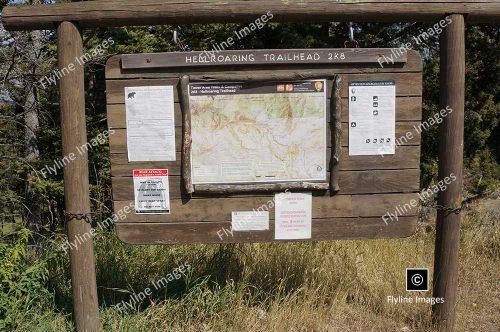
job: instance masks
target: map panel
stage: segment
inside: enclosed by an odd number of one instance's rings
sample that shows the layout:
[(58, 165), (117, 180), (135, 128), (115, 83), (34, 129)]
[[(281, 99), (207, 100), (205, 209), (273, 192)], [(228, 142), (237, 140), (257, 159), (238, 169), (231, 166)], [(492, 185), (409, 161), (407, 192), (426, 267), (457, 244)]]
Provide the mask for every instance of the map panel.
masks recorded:
[(191, 152), (191, 171), (193, 184), (207, 184), (303, 181), (326, 181), (326, 80), (308, 80), (306, 81), (254, 83), (190, 83), (189, 88), (189, 101), (191, 116), (192, 145)]

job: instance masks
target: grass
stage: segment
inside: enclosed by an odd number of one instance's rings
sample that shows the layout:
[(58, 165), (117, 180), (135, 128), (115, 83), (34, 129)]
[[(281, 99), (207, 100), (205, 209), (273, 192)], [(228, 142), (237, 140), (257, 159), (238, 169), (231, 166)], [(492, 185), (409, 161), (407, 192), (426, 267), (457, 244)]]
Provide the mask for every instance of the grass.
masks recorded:
[[(431, 305), (425, 304), (389, 304), (386, 296), (405, 296), (405, 268), (410, 267), (428, 267), (432, 271), (435, 234), (432, 219), (428, 224), (422, 223), (415, 235), (405, 239), (319, 242), (315, 243), (171, 246), (133, 246), (122, 244), (113, 233), (99, 234), (95, 239), (95, 251), (97, 262), (97, 281), (100, 300), (100, 316), (104, 331), (341, 331), (433, 331), (430, 322)], [(456, 331), (497, 331), (500, 321), (498, 313), (500, 308), (498, 276), (500, 256), (499, 225), (500, 203), (499, 199), (478, 202), (464, 214), (461, 237), (459, 284)], [(71, 319), (71, 292), (66, 255), (61, 254), (51, 267), (50, 289), (54, 295), (52, 308), (40, 307), (32, 314), (21, 315), (17, 331), (71, 331), (73, 327)], [(140, 292), (184, 262), (189, 262), (193, 268), (187, 277), (170, 283), (167, 287), (147, 298), (135, 310), (122, 314), (113, 305), (129, 298), (131, 292)], [(429, 292), (420, 295), (431, 296)]]

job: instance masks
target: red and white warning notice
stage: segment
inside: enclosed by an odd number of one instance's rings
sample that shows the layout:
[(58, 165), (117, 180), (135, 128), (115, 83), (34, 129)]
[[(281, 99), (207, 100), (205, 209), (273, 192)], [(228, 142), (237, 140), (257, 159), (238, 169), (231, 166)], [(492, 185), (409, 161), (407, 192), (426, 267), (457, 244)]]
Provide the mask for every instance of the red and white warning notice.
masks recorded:
[(135, 199), (135, 212), (141, 214), (170, 214), (168, 169), (140, 169), (138, 170), (133, 170), (134, 193)]

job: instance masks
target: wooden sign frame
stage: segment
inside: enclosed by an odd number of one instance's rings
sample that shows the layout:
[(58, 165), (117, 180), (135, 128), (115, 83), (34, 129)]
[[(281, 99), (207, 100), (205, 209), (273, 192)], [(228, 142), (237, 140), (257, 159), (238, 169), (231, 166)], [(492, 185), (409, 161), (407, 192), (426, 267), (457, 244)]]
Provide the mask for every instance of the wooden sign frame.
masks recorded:
[[(312, 182), (296, 181), (265, 183), (256, 184), (252, 183), (236, 184), (201, 184), (193, 185), (191, 175), (191, 165), (190, 161), (192, 136), (191, 133), (191, 118), (189, 104), (188, 85), (192, 82), (242, 82), (246, 83), (253, 82), (262, 82), (287, 81), (287, 82), (312, 79), (330, 79), (331, 84), (325, 88), (325, 92), (332, 96), (337, 102), (332, 102), (327, 105), (326, 111), (331, 119), (340, 118), (341, 107), (340, 102), (340, 97), (337, 95), (340, 89), (341, 81), (339, 77), (320, 77), (316, 74), (310, 75), (291, 72), (272, 76), (249, 75), (243, 76), (236, 74), (230, 76), (212, 75), (209, 79), (201, 77), (183, 75), (178, 86), (182, 113), (182, 176), (186, 192), (189, 194), (195, 193), (211, 193), (228, 194), (270, 192), (281, 192), (287, 190), (321, 191), (330, 190), (331, 193), (338, 191), (338, 171), (328, 172), (324, 180)], [(333, 133), (327, 128), (332, 147), (338, 152), (334, 154), (328, 152), (325, 159), (330, 166), (337, 163), (340, 156), (341, 144), (340, 146), (341, 129), (340, 125), (333, 127)]]
[[(106, 68), (108, 115), (108, 126), (116, 132), (110, 136), (110, 147), (114, 211), (122, 209), (133, 201), (132, 169), (166, 168), (170, 170), (171, 215), (145, 215), (130, 213), (116, 225), (119, 238), (125, 242), (135, 244), (148, 244), (262, 242), (274, 241), (274, 208), (269, 207), (270, 229), (266, 231), (233, 232), (231, 236), (220, 237), (220, 230), (231, 230), (231, 211), (251, 211), (260, 207), (272, 205), (274, 192), (288, 190), (311, 191), (301, 184), (270, 188), (260, 188), (246, 185), (242, 188), (217, 187), (213, 190), (201, 187), (192, 188), (182, 171), (187, 167), (187, 158), (182, 158), (186, 145), (178, 144), (178, 162), (128, 162), (126, 155), (126, 137), (124, 99), (124, 87), (129, 86), (174, 85), (176, 134), (178, 142), (184, 141), (181, 135), (187, 112), (183, 109), (186, 87), (190, 79), (207, 82), (231, 79), (241, 81), (267, 81), (293, 78), (298, 79), (330, 77), (329, 83), (330, 91), (333, 84), (333, 78), (338, 81), (338, 98), (329, 94), (332, 113), (330, 123), (330, 150), (333, 155), (330, 166), (331, 176), (325, 187), (313, 192), (313, 208), (312, 240), (403, 237), (413, 234), (417, 221), (417, 210), (414, 206), (396, 221), (385, 224), (381, 217), (388, 211), (393, 211), (414, 199), (418, 200), (419, 180), (420, 137), (418, 132), (413, 139), (397, 147), (395, 155), (375, 156), (349, 156), (346, 123), (348, 117), (347, 82), (355, 80), (394, 80), (396, 84), (396, 137), (400, 137), (421, 123), (422, 61), (417, 52), (409, 51), (403, 60), (393, 65), (381, 67), (378, 62), (379, 57), (392, 50), (368, 49), (331, 49), (352, 54), (363, 54), (363, 59), (356, 62), (341, 62), (308, 64), (290, 63), (277, 65), (249, 64), (218, 66), (168, 67), (161, 59), (162, 54), (117, 55), (109, 59)], [(124, 59), (137, 65), (123, 68)], [(151, 62), (156, 62), (158, 67), (152, 67)]]

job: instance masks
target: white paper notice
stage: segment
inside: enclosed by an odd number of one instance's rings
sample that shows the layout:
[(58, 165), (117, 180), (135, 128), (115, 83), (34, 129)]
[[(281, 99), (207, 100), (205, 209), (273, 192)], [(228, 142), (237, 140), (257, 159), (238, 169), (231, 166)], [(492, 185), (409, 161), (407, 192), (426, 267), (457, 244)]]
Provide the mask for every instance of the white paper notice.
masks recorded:
[(248, 231), (265, 230), (269, 230), (269, 211), (232, 211), (232, 231)]
[(141, 169), (139, 170), (133, 170), (134, 193), (135, 199), (135, 212), (139, 214), (170, 214), (168, 169)]
[(395, 154), (395, 81), (365, 81), (363, 82), (349, 82), (349, 155), (374, 155)]
[(174, 105), (173, 86), (143, 86), (141, 87), (125, 87), (125, 100), (126, 110), (127, 132), (128, 161), (176, 161), (175, 146)]
[(275, 197), (275, 239), (279, 240), (298, 239), (311, 239), (311, 220), (312, 216), (311, 212), (312, 208), (312, 194), (310, 193), (298, 193), (276, 194)]

